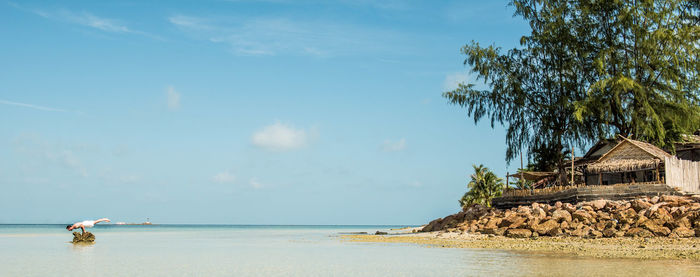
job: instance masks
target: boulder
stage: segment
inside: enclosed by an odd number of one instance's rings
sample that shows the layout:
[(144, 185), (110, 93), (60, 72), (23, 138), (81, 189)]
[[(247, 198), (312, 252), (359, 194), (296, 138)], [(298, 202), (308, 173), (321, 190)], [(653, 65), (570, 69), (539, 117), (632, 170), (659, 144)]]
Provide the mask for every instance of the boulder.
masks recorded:
[(678, 227), (673, 230), (669, 236), (672, 237), (684, 238), (688, 237), (692, 237), (696, 235), (696, 231), (685, 227)]
[(560, 225), (560, 228), (564, 230), (569, 229), (570, 227), (569, 223), (567, 221), (563, 221)]
[(606, 205), (608, 201), (603, 199), (599, 199), (601, 200), (595, 200), (590, 202), (590, 204), (595, 210), (599, 210), (603, 209)]
[(603, 237), (603, 233), (600, 231), (595, 230), (591, 230), (588, 236), (588, 237), (593, 238), (599, 238)]
[(633, 209), (629, 208), (621, 211), (617, 211), (612, 217), (619, 221), (617, 222), (631, 224), (633, 223), (636, 216), (637, 216), (637, 212)]
[(506, 227), (513, 228), (515, 227), (509, 227), (514, 224), (518, 226), (518, 222), (521, 225), (525, 222), (526, 218), (518, 215), (516, 214), (511, 214), (510, 216), (503, 218), (499, 224), (497, 225), (500, 227)]
[[(602, 231), (604, 237), (618, 237), (618, 231), (613, 228), (608, 228)], [(625, 233), (621, 233), (622, 236)]]
[(591, 230), (591, 228), (587, 226), (584, 226), (575, 230), (570, 233), (571, 236), (580, 237), (584, 237), (588, 236)]
[(688, 228), (688, 229), (692, 228), (692, 225), (690, 220), (688, 216), (685, 216), (675, 220), (669, 224), (673, 229), (680, 227)]
[(659, 203), (657, 202), (661, 199), (660, 198), (659, 196), (655, 196), (650, 199), (649, 200), (650, 203), (654, 204)]
[(587, 211), (583, 210), (578, 210), (572, 214), (572, 218), (574, 219), (578, 219), (580, 223), (581, 222), (585, 224), (587, 224), (591, 221), (592, 217)]
[(641, 228), (642, 227), (650, 231), (655, 235), (660, 236), (668, 236), (671, 232), (669, 228), (661, 226), (657, 224), (653, 221), (652, 220), (648, 220), (641, 224)]
[(630, 228), (625, 234), (625, 236), (630, 237), (652, 237), (655, 235), (651, 232), (643, 228), (636, 227), (634, 228)]
[(573, 205), (569, 203), (565, 203), (564, 205), (563, 203), (563, 208), (570, 213), (572, 213), (576, 211), (576, 207)]
[(518, 238), (527, 238), (531, 236), (533, 232), (527, 229), (509, 229), (506, 231), (506, 235), (507, 237)]
[(532, 227), (532, 231), (536, 232), (540, 235), (543, 235), (548, 234), (554, 230), (555, 229), (559, 229), (560, 227), (559, 222), (558, 224), (556, 220), (551, 219)]
[(668, 223), (673, 222), (673, 218), (669, 212), (664, 208), (662, 207), (655, 209), (654, 210), (653, 207), (648, 210), (649, 215), (647, 217), (657, 222), (657, 224), (663, 225), (664, 224)]
[(652, 204), (640, 199), (636, 199), (632, 201), (631, 202), (631, 207), (637, 212), (641, 211), (642, 210), (650, 208), (652, 205)]
[(689, 204), (693, 201), (689, 199), (681, 196), (671, 195), (665, 195), (661, 197), (660, 201), (669, 203), (669, 205), (674, 206), (685, 205)]
[(540, 207), (535, 207), (537, 208), (533, 208), (533, 210), (531, 216), (535, 218), (542, 219), (546, 217), (547, 217), (547, 213)]
[(605, 230), (607, 223), (603, 221), (600, 221), (593, 225), (593, 228), (598, 231), (601, 231)]
[(572, 220), (572, 216), (571, 215), (567, 210), (561, 209), (557, 209), (552, 212), (551, 219), (557, 221), (555, 222), (560, 222), (564, 221), (569, 222)]
[(596, 217), (598, 221), (605, 220), (610, 220), (612, 217), (607, 213), (601, 210), (600, 210), (596, 212)]
[(92, 233), (88, 232), (81, 233), (75, 232), (73, 232), (73, 238), (72, 242), (75, 243), (92, 243), (95, 241), (95, 237)]

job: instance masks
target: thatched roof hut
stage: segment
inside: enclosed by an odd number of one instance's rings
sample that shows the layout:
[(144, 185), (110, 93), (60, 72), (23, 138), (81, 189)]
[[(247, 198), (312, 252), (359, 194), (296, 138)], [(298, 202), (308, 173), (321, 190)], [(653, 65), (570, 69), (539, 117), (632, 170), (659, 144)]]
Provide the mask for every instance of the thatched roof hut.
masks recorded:
[(657, 169), (661, 163), (663, 165), (665, 157), (671, 157), (671, 155), (663, 150), (651, 144), (622, 137), (622, 140), (613, 148), (587, 167), (587, 172), (592, 173), (614, 173), (636, 171)]

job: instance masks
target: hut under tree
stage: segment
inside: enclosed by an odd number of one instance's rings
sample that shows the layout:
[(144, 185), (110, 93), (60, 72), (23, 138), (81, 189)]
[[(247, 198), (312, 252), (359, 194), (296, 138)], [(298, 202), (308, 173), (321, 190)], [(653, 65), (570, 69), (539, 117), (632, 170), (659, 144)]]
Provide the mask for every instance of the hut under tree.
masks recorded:
[(672, 156), (663, 150), (651, 144), (644, 142), (630, 139), (620, 136), (622, 140), (609, 151), (603, 155), (595, 162), (588, 164), (585, 169), (585, 180), (587, 185), (608, 185), (624, 183), (652, 182), (663, 183), (664, 173), (664, 163), (666, 158), (671, 158)]

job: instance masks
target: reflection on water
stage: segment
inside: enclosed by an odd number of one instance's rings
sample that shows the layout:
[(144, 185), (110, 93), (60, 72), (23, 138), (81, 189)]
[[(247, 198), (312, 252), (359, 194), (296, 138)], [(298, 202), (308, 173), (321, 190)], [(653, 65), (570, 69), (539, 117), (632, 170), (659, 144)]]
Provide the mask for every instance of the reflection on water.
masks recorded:
[(72, 247), (73, 251), (84, 252), (94, 247), (95, 242), (80, 242), (72, 243), (74, 242), (69, 242)]
[(329, 275), (372, 276), (382, 275), (399, 276), (533, 276), (700, 276), (700, 263), (683, 261), (663, 261), (619, 260), (566, 257), (530, 253), (472, 249), (434, 248), (405, 244), (357, 243), (339, 240), (335, 235), (341, 232), (375, 232), (379, 227), (329, 226), (302, 227), (296, 226), (174, 226), (95, 227), (94, 232), (99, 240), (93, 244), (73, 244), (67, 242), (72, 236), (60, 226), (27, 226), (19, 228), (0, 225), (0, 276), (62, 276), (78, 274), (102, 276), (273, 276), (325, 276)]

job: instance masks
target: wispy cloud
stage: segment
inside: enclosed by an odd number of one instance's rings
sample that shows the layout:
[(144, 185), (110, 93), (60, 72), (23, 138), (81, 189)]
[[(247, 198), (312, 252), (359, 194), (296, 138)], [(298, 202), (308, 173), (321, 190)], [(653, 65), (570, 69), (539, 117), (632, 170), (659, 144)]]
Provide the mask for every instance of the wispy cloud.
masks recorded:
[(167, 90), (167, 104), (169, 109), (174, 110), (178, 109), (180, 107), (180, 103), (181, 95), (176, 91), (175, 91), (174, 87), (170, 86)]
[(265, 187), (265, 185), (259, 182), (257, 178), (254, 177), (250, 179), (249, 183), (251, 187), (256, 189), (260, 189), (264, 187)]
[(46, 170), (47, 165), (55, 165), (69, 170), (83, 177), (88, 177), (88, 171), (85, 164), (79, 156), (79, 154), (88, 151), (85, 147), (77, 146), (70, 146), (54, 143), (50, 143), (37, 135), (31, 134), (22, 134), (14, 139), (14, 150), (30, 161), (42, 170)]
[(336, 22), (305, 20), (277, 17), (248, 17), (222, 18), (175, 15), (168, 18), (169, 23), (196, 39), (207, 40), (214, 43), (221, 43), (229, 45), (234, 53), (238, 55), (258, 56), (265, 55), (295, 55), (325, 57), (354, 54), (364, 51), (381, 52), (394, 54), (404, 52), (410, 41), (403, 34), (374, 27), (370, 28), (356, 24), (340, 24)]
[(278, 122), (271, 125), (267, 126), (256, 132), (251, 137), (252, 144), (256, 146), (267, 150), (276, 151), (286, 151), (300, 148), (306, 146), (315, 134), (314, 130), (309, 131), (302, 129), (298, 129), (288, 125)]
[(236, 178), (234, 174), (233, 174), (229, 171), (226, 171), (218, 173), (212, 177), (212, 181), (216, 183), (226, 184), (230, 184), (235, 182)]
[(67, 110), (61, 109), (42, 106), (24, 103), (9, 101), (0, 99), (0, 104), (16, 106), (28, 108), (45, 111), (56, 112), (67, 112)]
[(144, 35), (153, 38), (158, 38), (158, 37), (143, 31), (133, 29), (127, 26), (127, 24), (120, 20), (109, 18), (99, 16), (86, 11), (73, 11), (66, 9), (50, 10), (26, 8), (16, 3), (9, 3), (9, 5), (15, 8), (35, 14), (44, 18), (76, 24), (96, 29), (101, 31), (113, 33), (132, 34)]
[(396, 141), (387, 140), (386, 139), (382, 145), (382, 150), (386, 152), (396, 152), (404, 150), (407, 146), (405, 137), (400, 139)]

